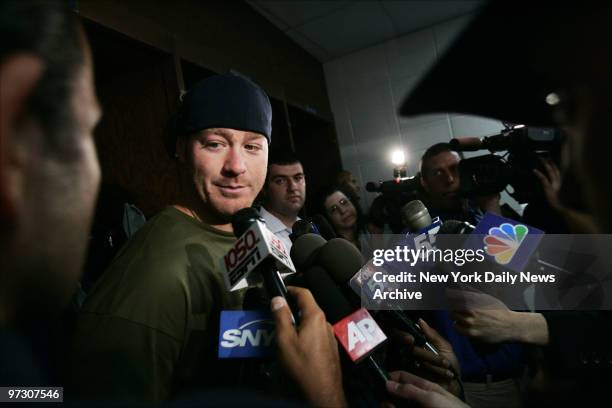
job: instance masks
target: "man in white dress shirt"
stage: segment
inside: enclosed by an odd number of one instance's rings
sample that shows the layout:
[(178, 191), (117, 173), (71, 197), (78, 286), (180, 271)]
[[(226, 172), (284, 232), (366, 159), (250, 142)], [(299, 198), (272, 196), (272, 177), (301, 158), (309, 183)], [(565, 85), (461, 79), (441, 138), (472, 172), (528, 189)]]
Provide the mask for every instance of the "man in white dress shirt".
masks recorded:
[(292, 226), (299, 218), (298, 214), (304, 205), (306, 196), (306, 182), (302, 165), (298, 158), (291, 152), (285, 151), (272, 151), (269, 156), (268, 165), (268, 171), (265, 184), (262, 190), (261, 196), (263, 200), (260, 213), (266, 222), (268, 229), (280, 238), (289, 251), (292, 244), (289, 236), (292, 231)]

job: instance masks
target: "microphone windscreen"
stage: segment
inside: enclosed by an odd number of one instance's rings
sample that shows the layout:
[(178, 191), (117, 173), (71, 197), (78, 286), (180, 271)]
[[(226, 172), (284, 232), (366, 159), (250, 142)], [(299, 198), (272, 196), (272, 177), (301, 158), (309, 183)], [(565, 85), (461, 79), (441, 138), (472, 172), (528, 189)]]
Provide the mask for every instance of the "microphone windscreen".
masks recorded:
[(432, 220), (428, 210), (424, 204), (419, 200), (413, 200), (405, 204), (401, 209), (401, 216), (402, 222), (405, 226), (414, 231), (419, 230), (428, 226), (432, 223)]
[(340, 290), (323, 267), (316, 265), (307, 269), (304, 275), (304, 280), (306, 285), (313, 295), (316, 302), (325, 314), (328, 322), (334, 324), (352, 313), (353, 309)]
[(319, 214), (313, 216), (311, 220), (317, 227), (323, 238), (327, 240), (331, 239), (336, 238), (336, 234), (334, 230), (325, 217)]
[(322, 266), (329, 274), (336, 283), (343, 285), (347, 283), (359, 270), (363, 266), (364, 262), (363, 258), (359, 250), (347, 240), (339, 238), (335, 238), (327, 242), (319, 251), (317, 256), (318, 264)]
[(252, 207), (248, 207), (240, 210), (233, 214), (231, 220), (234, 233), (235, 237), (240, 237), (251, 225), (251, 224), (257, 220), (264, 221), (261, 217), (256, 209)]
[(305, 234), (295, 240), (290, 250), (290, 256), (297, 271), (304, 271), (313, 261), (318, 249), (325, 245), (326, 240), (317, 234), (308, 233), (310, 234)]
[(305, 234), (314, 232), (313, 228), (311, 223), (303, 219), (299, 219), (293, 224), (292, 228), (292, 232), (290, 235), (291, 242), (295, 242), (296, 239)]

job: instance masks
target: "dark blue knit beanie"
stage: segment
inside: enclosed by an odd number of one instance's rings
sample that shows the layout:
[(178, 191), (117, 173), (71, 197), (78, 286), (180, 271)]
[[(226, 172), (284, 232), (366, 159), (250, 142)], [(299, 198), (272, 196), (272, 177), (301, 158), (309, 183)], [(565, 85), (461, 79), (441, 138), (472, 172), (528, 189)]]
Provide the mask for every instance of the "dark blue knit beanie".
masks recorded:
[(187, 135), (207, 128), (230, 128), (263, 134), (271, 143), (272, 113), (271, 105), (268, 97), (261, 87), (245, 77), (234, 72), (221, 75), (214, 75), (199, 82), (185, 94), (182, 104), (176, 116), (171, 120), (170, 131), (171, 135), (167, 142), (167, 147), (170, 153), (174, 153), (176, 140), (179, 135)]

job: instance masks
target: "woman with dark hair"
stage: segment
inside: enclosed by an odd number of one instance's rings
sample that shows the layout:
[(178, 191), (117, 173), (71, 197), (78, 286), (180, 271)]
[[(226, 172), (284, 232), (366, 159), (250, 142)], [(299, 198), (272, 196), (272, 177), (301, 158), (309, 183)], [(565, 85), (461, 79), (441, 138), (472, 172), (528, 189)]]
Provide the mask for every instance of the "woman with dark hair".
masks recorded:
[(370, 246), (367, 243), (370, 234), (366, 227), (366, 220), (353, 193), (343, 187), (335, 186), (331, 186), (322, 191), (320, 198), (320, 211), (330, 223), (334, 229), (337, 236), (346, 239), (352, 243), (363, 252)]

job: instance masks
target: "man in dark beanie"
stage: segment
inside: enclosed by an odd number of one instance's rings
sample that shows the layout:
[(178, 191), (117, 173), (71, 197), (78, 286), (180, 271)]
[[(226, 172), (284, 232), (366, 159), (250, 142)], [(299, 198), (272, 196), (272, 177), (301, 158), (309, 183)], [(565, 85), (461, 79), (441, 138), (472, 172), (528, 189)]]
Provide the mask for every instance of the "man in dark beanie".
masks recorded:
[(173, 123), (173, 139), (168, 147), (178, 163), (181, 186), (180, 199), (150, 220), (121, 250), (85, 302), (79, 318), (74, 347), (72, 381), (75, 392), (83, 396), (156, 401), (164, 400), (182, 391), (201, 386), (220, 386), (235, 383), (236, 367), (216, 358), (220, 310), (241, 309), (244, 292), (227, 292), (218, 263), (235, 241), (231, 221), (232, 213), (251, 205), (264, 184), (271, 131), (271, 107), (268, 97), (260, 87), (242, 76), (226, 74), (210, 77), (198, 83), (186, 95)]

